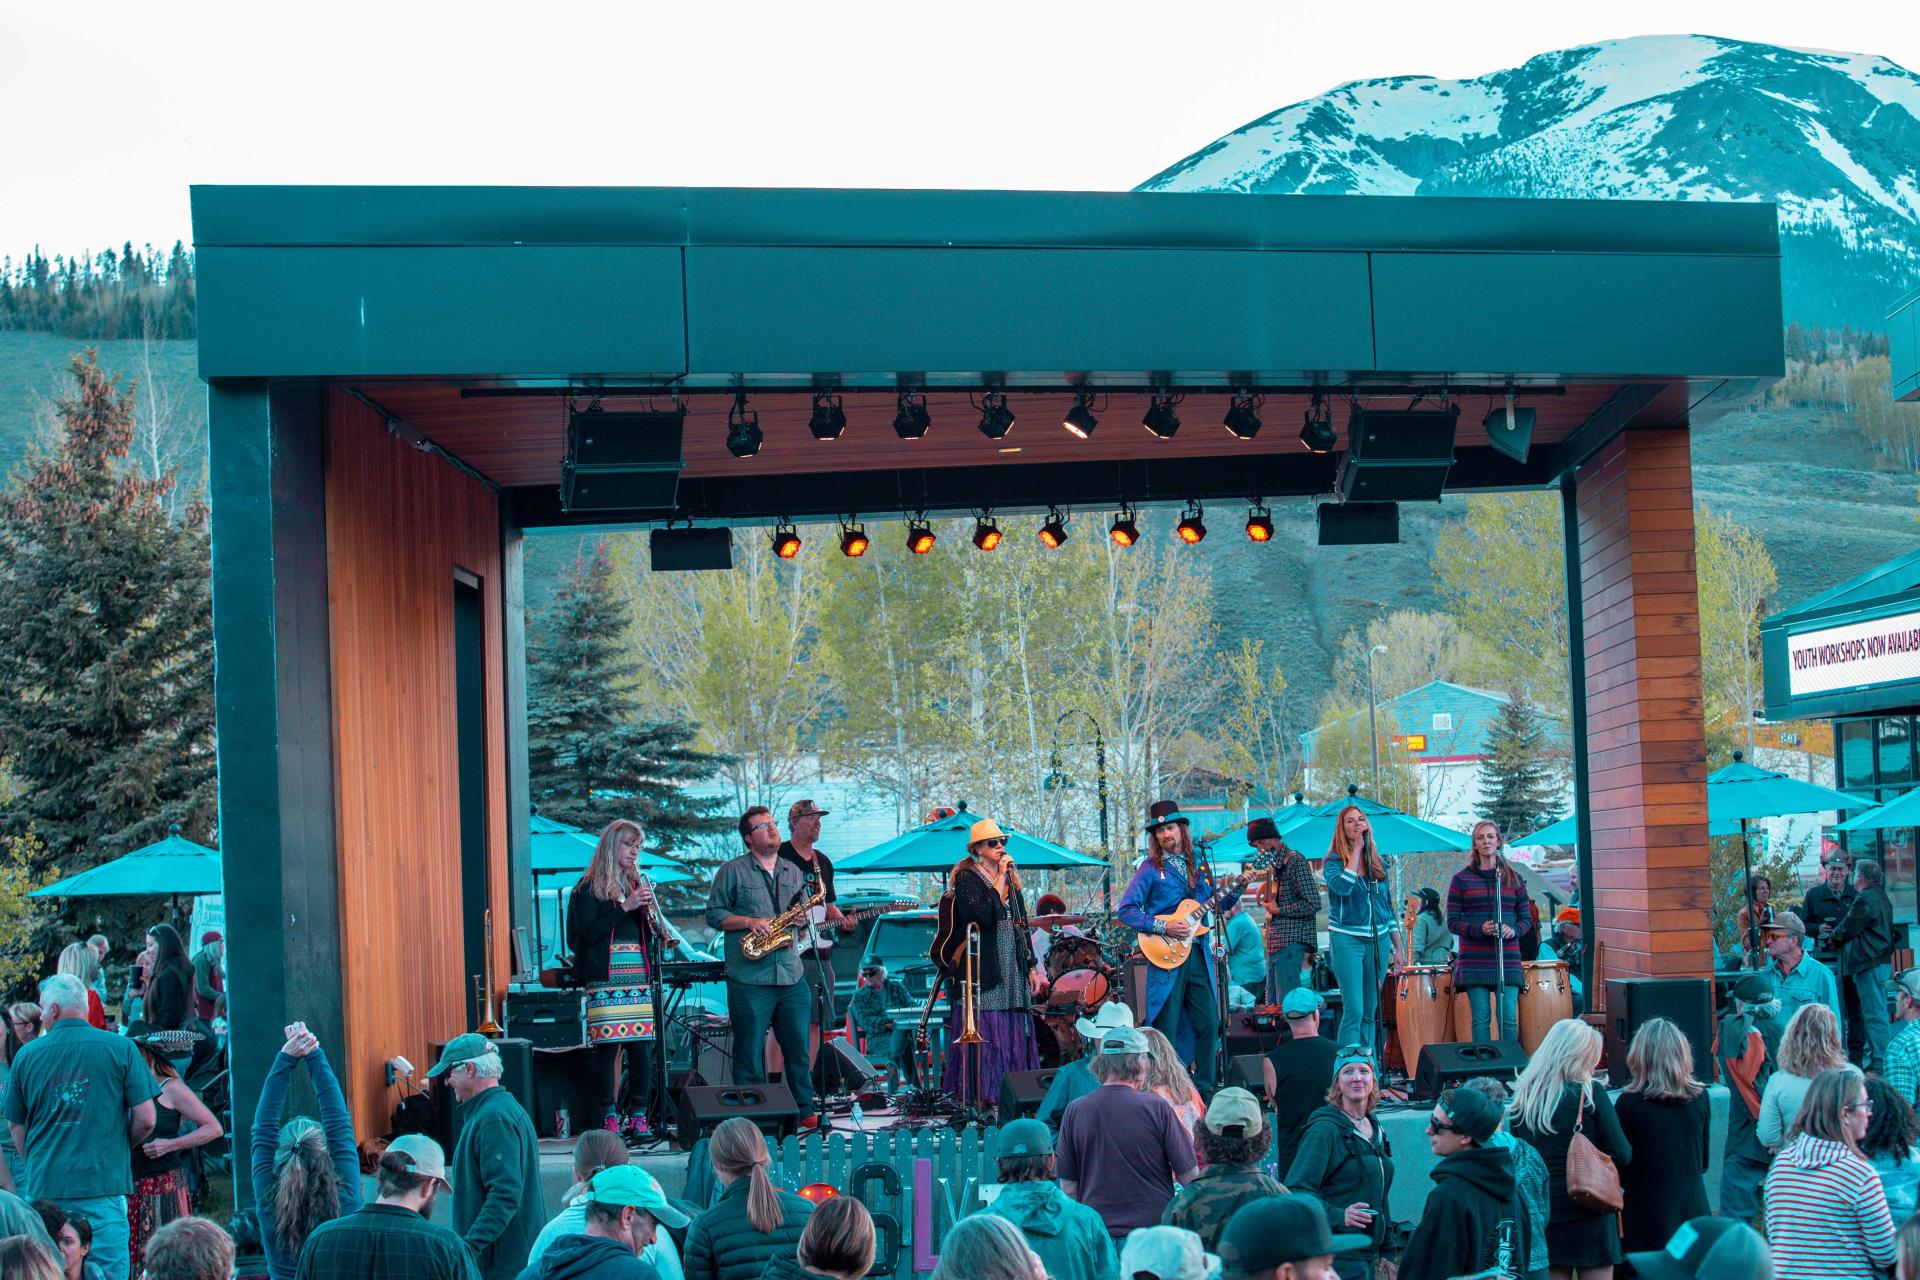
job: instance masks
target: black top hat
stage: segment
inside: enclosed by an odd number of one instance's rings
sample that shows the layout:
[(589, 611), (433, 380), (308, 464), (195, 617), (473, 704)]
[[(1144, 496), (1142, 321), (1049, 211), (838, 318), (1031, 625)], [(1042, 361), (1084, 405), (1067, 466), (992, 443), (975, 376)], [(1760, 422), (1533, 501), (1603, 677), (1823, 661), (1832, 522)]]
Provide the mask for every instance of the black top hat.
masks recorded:
[(1188, 818), (1179, 812), (1178, 802), (1170, 800), (1162, 800), (1151, 803), (1144, 831), (1151, 833), (1162, 827), (1176, 823), (1190, 826)]

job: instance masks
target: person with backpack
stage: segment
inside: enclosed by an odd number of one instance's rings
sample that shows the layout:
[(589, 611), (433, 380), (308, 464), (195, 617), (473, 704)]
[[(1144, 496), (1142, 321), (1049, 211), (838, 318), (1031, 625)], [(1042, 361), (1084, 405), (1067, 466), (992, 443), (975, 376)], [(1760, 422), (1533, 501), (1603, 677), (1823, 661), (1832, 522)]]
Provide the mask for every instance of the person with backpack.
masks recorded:
[(1760, 1213), (1760, 1191), (1773, 1155), (1756, 1135), (1767, 1083), (1773, 1074), (1783, 1026), (1779, 1019), (1780, 1005), (1766, 972), (1744, 974), (1729, 990), (1726, 1013), (1717, 1028), (1716, 1049), (1722, 1076), (1730, 1091), (1727, 1129), (1724, 1141), (1718, 1216), (1751, 1223)]
[(1420, 1219), (1406, 1245), (1399, 1270), (1400, 1280), (1441, 1280), (1494, 1268), (1513, 1275), (1525, 1272), (1530, 1252), (1528, 1217), (1518, 1191), (1509, 1149), (1492, 1143), (1502, 1123), (1501, 1108), (1481, 1091), (1463, 1087), (1444, 1091), (1429, 1118), (1427, 1131), (1430, 1149), (1440, 1160), (1432, 1172), (1433, 1185)]

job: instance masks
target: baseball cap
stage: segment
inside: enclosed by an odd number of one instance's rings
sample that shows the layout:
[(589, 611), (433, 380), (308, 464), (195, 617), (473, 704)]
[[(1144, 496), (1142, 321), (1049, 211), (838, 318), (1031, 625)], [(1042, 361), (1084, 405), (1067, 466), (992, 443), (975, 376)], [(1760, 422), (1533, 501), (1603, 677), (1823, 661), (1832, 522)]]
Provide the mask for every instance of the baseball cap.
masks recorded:
[(446, 1043), (438, 1061), (427, 1073), (429, 1078), (437, 1078), (455, 1066), (481, 1057), (495, 1050), (491, 1041), (476, 1033), (464, 1033)]
[(1365, 1248), (1372, 1244), (1371, 1236), (1357, 1233), (1331, 1235), (1325, 1205), (1316, 1197), (1302, 1192), (1287, 1195), (1262, 1197), (1243, 1205), (1229, 1219), (1221, 1235), (1219, 1245), (1221, 1263), (1226, 1276), (1266, 1275), (1283, 1264)]
[(1000, 1128), (997, 1156), (1027, 1156), (1052, 1154), (1054, 1150), (1052, 1133), (1046, 1124), (1030, 1117), (1024, 1117), (1010, 1122)]
[(1333, 1071), (1336, 1078), (1346, 1065), (1356, 1063), (1366, 1063), (1378, 1076), (1378, 1067), (1370, 1050), (1365, 1045), (1346, 1045), (1339, 1049), (1333, 1065)]
[(1256, 1135), (1262, 1127), (1263, 1114), (1259, 1103), (1248, 1090), (1235, 1086), (1219, 1089), (1205, 1112), (1204, 1123), (1209, 1132), (1220, 1135), (1237, 1126), (1244, 1136)]
[(810, 816), (826, 816), (831, 812), (822, 808), (812, 799), (802, 799), (791, 805), (788, 814), (788, 821), (789, 825), (803, 817)]
[(1899, 974), (1895, 979), (1899, 990), (1914, 1002), (1920, 1003), (1920, 968), (1910, 968)]
[(657, 1180), (650, 1174), (636, 1165), (624, 1164), (606, 1167), (594, 1175), (587, 1184), (586, 1198), (593, 1203), (617, 1206), (631, 1206), (644, 1210), (662, 1224), (671, 1228), (683, 1228), (690, 1223), (689, 1217), (669, 1201)]
[(1324, 1008), (1324, 1001), (1318, 993), (1307, 987), (1296, 987), (1286, 993), (1281, 1003), (1282, 1014), (1290, 1019), (1307, 1017), (1319, 1012)]
[(1107, 1054), (1147, 1053), (1148, 1047), (1146, 1039), (1138, 1030), (1130, 1026), (1110, 1028), (1103, 1032), (1100, 1042), (1100, 1053)]
[(1806, 928), (1800, 917), (1792, 911), (1778, 911), (1771, 920), (1760, 925), (1760, 933), (1785, 932), (1804, 938), (1806, 934)]
[(1764, 973), (1755, 972), (1744, 975), (1729, 988), (1729, 994), (1749, 1004), (1761, 1004), (1772, 1000), (1775, 995), (1774, 985)]
[(1190, 1230), (1173, 1226), (1153, 1226), (1134, 1230), (1129, 1234), (1121, 1253), (1120, 1274), (1123, 1280), (1206, 1280), (1219, 1274), (1221, 1264), (1219, 1256), (1205, 1251), (1198, 1235)]
[(1103, 1004), (1096, 1010), (1092, 1018), (1081, 1017), (1076, 1020), (1075, 1026), (1080, 1035), (1090, 1040), (1099, 1040), (1107, 1030), (1120, 1027), (1132, 1027), (1134, 1023), (1131, 1009), (1121, 1001), (1116, 999)]
[(1463, 1087), (1449, 1090), (1442, 1094), (1438, 1106), (1454, 1125), (1477, 1144), (1485, 1144), (1501, 1126), (1501, 1110), (1496, 1103), (1478, 1090)]
[(1752, 1277), (1772, 1274), (1769, 1245), (1748, 1225), (1728, 1218), (1698, 1217), (1682, 1223), (1663, 1250), (1630, 1253), (1626, 1256), (1638, 1276), (1651, 1280), (1748, 1280)]
[(387, 1152), (405, 1155), (415, 1173), (421, 1176), (438, 1179), (449, 1191), (453, 1190), (447, 1175), (445, 1153), (437, 1142), (424, 1134), (407, 1134), (393, 1140), (387, 1147)]

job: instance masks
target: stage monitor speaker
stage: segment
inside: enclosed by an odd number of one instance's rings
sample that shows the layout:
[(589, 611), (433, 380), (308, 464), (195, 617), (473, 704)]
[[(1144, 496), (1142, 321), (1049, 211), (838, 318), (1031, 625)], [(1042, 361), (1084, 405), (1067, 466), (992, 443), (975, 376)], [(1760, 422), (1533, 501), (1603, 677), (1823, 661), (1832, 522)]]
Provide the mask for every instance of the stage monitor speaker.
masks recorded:
[(1639, 1028), (1654, 1017), (1665, 1017), (1676, 1024), (1689, 1041), (1694, 1058), (1694, 1076), (1709, 1084), (1715, 1076), (1715, 1063), (1712, 1054), (1713, 1029), (1710, 980), (1703, 978), (1627, 978), (1610, 978), (1606, 984), (1606, 1014), (1603, 1030), (1609, 1081), (1621, 1087), (1631, 1079), (1626, 1060), (1628, 1047)]
[(1246, 1089), (1257, 1098), (1266, 1100), (1264, 1073), (1265, 1055), (1257, 1053), (1241, 1053), (1230, 1056), (1226, 1083)]
[(562, 466), (562, 505), (565, 510), (613, 510), (670, 509), (676, 504), (679, 475), (683, 467), (684, 411), (654, 412), (607, 412), (590, 410), (570, 414), (566, 453)]
[(1143, 1027), (1148, 1025), (1145, 1009), (1147, 988), (1151, 967), (1143, 956), (1135, 954), (1125, 962), (1125, 987), (1122, 999), (1133, 1016), (1135, 1027)]
[(875, 1067), (860, 1050), (844, 1038), (834, 1037), (823, 1041), (815, 1063), (815, 1089), (824, 1094), (859, 1093), (867, 1090), (870, 1083), (883, 1078), (885, 1073)]
[(1410, 1098), (1429, 1101), (1472, 1078), (1490, 1076), (1510, 1084), (1527, 1064), (1527, 1054), (1515, 1042), (1501, 1040), (1486, 1045), (1463, 1042), (1445, 1042), (1429, 1043), (1423, 1047), (1410, 1091)]
[(1394, 544), (1399, 542), (1398, 505), (1391, 502), (1366, 502), (1362, 503), (1320, 503), (1317, 509), (1317, 528), (1318, 546), (1336, 546)]
[(1058, 1072), (1058, 1067), (1009, 1072), (1003, 1075), (999, 1099), (998, 1122), (1003, 1124), (1014, 1118), (1034, 1116)]
[[(508, 1090), (532, 1119), (538, 1116), (533, 1063), (532, 1045), (526, 1038), (493, 1038), (492, 1043), (501, 1057), (503, 1067), (501, 1086)], [(450, 1153), (458, 1137), (458, 1116), (451, 1090), (443, 1076), (430, 1080), (434, 1109), (434, 1123), (431, 1134)], [(430, 1040), (427, 1066), (437, 1063), (447, 1042)]]
[(1457, 406), (1436, 410), (1382, 410), (1354, 409), (1348, 425), (1348, 450), (1342, 460), (1337, 485), (1343, 501), (1439, 501), (1453, 462), (1459, 412)]
[(680, 1096), (677, 1138), (681, 1145), (690, 1147), (695, 1140), (706, 1136), (723, 1121), (740, 1115), (750, 1119), (771, 1139), (795, 1133), (799, 1112), (791, 1091), (783, 1084), (753, 1084), (749, 1085), (689, 1085)]
[(1516, 407), (1510, 410), (1503, 405), (1488, 414), (1483, 423), (1491, 448), (1523, 464), (1527, 459), (1537, 420), (1537, 410), (1531, 407)]
[(558, 1136), (557, 1118), (562, 1109), (567, 1112), (570, 1131), (576, 1136), (599, 1125), (601, 1119), (599, 1070), (606, 1065), (591, 1046), (574, 1045), (569, 1047), (535, 1048), (532, 1053), (535, 1107), (532, 1116), (537, 1135), (544, 1138)]
[(731, 528), (707, 528), (654, 529), (650, 535), (650, 569), (655, 572), (730, 570), (733, 566)]

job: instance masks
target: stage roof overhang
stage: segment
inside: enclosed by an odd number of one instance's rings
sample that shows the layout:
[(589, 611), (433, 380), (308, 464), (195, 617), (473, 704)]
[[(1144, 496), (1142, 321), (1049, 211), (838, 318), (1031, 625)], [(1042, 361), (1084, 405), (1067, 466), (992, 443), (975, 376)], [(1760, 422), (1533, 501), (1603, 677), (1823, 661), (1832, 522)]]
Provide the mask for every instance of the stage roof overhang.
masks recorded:
[[(1333, 398), (1343, 450), (1348, 407), (1462, 407), (1450, 492), (1550, 486), (1629, 426), (1684, 424), (1702, 399), (1783, 372), (1778, 234), (1771, 205), (1426, 198), (855, 190), (195, 187), (201, 374), (210, 380), (324, 381), (344, 386), (499, 486), (523, 526), (611, 522), (562, 512), (557, 494), (570, 402), (600, 397), (606, 409), (688, 406), (678, 516), (709, 520), (1258, 497), (1269, 501), (1331, 493), (1339, 454), (1308, 454), (1297, 433), (1314, 391)], [(1511, 386), (1539, 423), (1524, 463), (1490, 450), (1481, 421)], [(725, 448), (727, 409), (744, 389), (766, 435), (756, 457), (736, 459)], [(899, 389), (924, 390), (934, 426), (924, 440), (901, 441), (890, 427)], [(816, 441), (806, 429), (813, 390), (842, 392), (848, 425), (840, 440)], [(1234, 388), (1262, 393), (1262, 434), (1242, 441), (1220, 426)], [(1154, 388), (1182, 394), (1180, 434), (1161, 440), (1139, 426)], [(1018, 423), (1001, 441), (976, 430), (981, 392), (1002, 389)], [(1082, 441), (1059, 425), (1077, 389), (1097, 392), (1100, 430)], [(667, 511), (632, 511), (618, 521), (660, 520)]]
[(1888, 317), (1889, 349), (1894, 400), (1920, 403), (1920, 290), (1916, 290), (1897, 302)]

